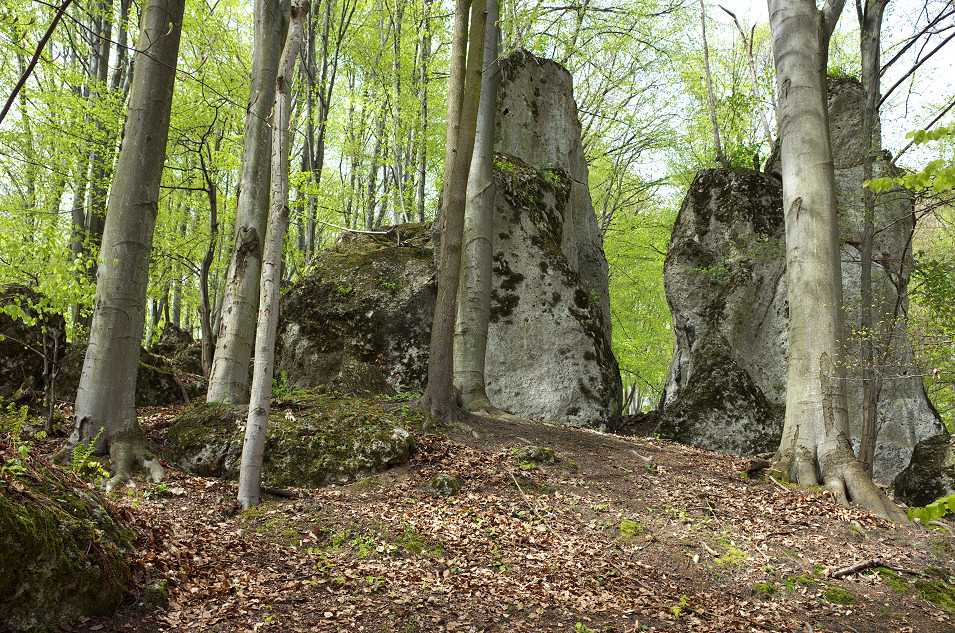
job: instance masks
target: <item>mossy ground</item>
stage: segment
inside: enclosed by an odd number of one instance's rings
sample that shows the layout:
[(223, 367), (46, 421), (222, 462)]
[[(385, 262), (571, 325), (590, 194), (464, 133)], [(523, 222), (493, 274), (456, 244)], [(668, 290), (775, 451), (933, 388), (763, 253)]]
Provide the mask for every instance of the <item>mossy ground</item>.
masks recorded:
[(0, 630), (38, 630), (54, 626), (61, 620), (110, 612), (120, 603), (123, 590), (130, 581), (129, 556), (133, 550), (134, 536), (106, 500), (71, 473), (14, 450), (8, 434), (6, 442), (0, 442)]

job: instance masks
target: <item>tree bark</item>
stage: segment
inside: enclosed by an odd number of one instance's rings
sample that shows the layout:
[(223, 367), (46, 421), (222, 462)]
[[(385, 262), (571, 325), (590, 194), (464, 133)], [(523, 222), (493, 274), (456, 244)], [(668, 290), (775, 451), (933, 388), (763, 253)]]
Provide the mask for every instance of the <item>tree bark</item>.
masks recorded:
[(487, 0), (487, 20), (482, 67), (483, 75), (473, 151), (467, 187), (467, 198), (463, 240), (463, 259), (454, 344), (454, 383), (459, 395), (459, 403), (466, 411), (487, 416), (508, 415), (492, 404), (486, 393), (485, 366), (492, 281), (492, 233), (496, 191), (493, 179), (493, 150), (497, 93), (501, 78), (498, 62), (498, 6), (496, 0)]
[(251, 90), (243, 141), (243, 149), (233, 248), (220, 317), (219, 331), (207, 396), (207, 402), (244, 403), (248, 401), (249, 366), (254, 338), (263, 246), (269, 203), (269, 165), (272, 130), (268, 123), (269, 113), (274, 103), (276, 78), (284, 31), (284, 22), (288, 0), (256, 0)]
[(451, 419), (456, 409), (453, 385), (453, 343), (457, 293), (459, 288), (467, 180), (473, 148), (479, 97), (481, 88), (481, 65), (486, 21), (485, 0), (476, 0), (471, 6), (470, 29), (468, 34), (468, 0), (457, 0), (452, 45), (451, 71), (448, 98), (448, 134), (445, 155), (445, 179), (443, 201), (440, 217), (440, 239), (438, 269), (438, 286), (430, 346), (427, 387), (421, 403), (430, 408), (435, 422), (445, 422)]
[(143, 10), (131, 99), (109, 205), (97, 273), (98, 279), (90, 339), (77, 393), (74, 426), (69, 444), (92, 444), (96, 454), (110, 453), (114, 474), (106, 488), (111, 489), (129, 478), (135, 465), (141, 464), (149, 468), (152, 479), (158, 481), (164, 474), (158, 461), (148, 448), (136, 418), (135, 390), (144, 325), (149, 259), (158, 209), (159, 189), (165, 155), (185, 0), (150, 0)]
[(309, 6), (308, 0), (294, 0), (291, 7), (291, 23), (276, 80), (272, 138), (270, 212), (262, 269), (252, 389), (240, 467), (238, 499), (244, 509), (259, 504), (262, 467), (271, 396), (274, 362), (274, 352), (278, 318), (283, 244), (289, 220), (288, 194), (289, 179), (288, 133), (291, 107), (289, 94)]
[(789, 306), (789, 361), (785, 423), (777, 457), (779, 470), (804, 485), (817, 485), (820, 481), (843, 503), (854, 501), (886, 518), (905, 523), (906, 515), (877, 488), (853, 455), (848, 430), (845, 382), (841, 265), (833, 165), (829, 134), (825, 75), (829, 40), (845, 0), (828, 1), (821, 11), (812, 0), (768, 0), (778, 87)]
[(703, 0), (700, 0), (702, 29), (702, 40), (704, 56), (704, 64), (708, 104), (714, 140), (716, 155), (716, 162), (720, 164), (726, 169), (730, 169), (730, 161), (724, 156), (721, 141), (717, 116), (715, 106), (715, 99), (712, 82), (712, 77), (709, 59), (709, 52), (706, 31), (706, 12)]
[[(873, 323), (874, 298), (872, 288), (872, 254), (875, 231), (874, 222), (875, 194), (869, 187), (863, 187), (864, 216), (861, 248), (860, 299), (861, 370), (863, 391), (862, 404), (862, 422), (858, 459), (868, 475), (872, 475), (877, 431), (878, 401), (882, 386), (876, 365), (876, 341), (882, 339), (876, 331), (887, 324), (877, 325)], [(888, 0), (863, 0), (857, 0), (857, 12), (860, 24), (860, 48), (862, 63), (862, 77), (866, 92), (866, 103), (863, 115), (863, 129), (866, 151), (863, 164), (863, 181), (872, 180), (875, 155), (880, 150), (881, 140), (875, 137), (875, 125), (880, 99), (880, 74), (881, 22)]]

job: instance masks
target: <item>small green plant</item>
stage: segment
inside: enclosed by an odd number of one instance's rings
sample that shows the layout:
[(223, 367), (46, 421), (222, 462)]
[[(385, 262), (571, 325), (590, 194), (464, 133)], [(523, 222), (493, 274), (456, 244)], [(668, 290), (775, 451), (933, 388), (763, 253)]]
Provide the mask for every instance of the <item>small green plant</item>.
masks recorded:
[(574, 633), (595, 633), (589, 628), (584, 624), (578, 621), (575, 624), (573, 629)]
[(753, 587), (755, 597), (765, 600), (769, 600), (776, 591), (775, 584), (768, 582), (766, 583), (755, 583)]
[(922, 523), (927, 525), (931, 521), (936, 521), (945, 515), (948, 511), (955, 511), (955, 495), (951, 495), (937, 500), (923, 507), (918, 507), (910, 508), (908, 512), (908, 517), (910, 521), (918, 518)]
[(95, 449), (96, 443), (100, 437), (105, 427), (100, 427), (95, 437), (87, 444), (80, 443), (75, 446), (72, 451), (70, 463), (71, 470), (74, 474), (81, 475), (91, 471), (97, 475), (108, 474), (98, 461), (90, 459)]
[(344, 284), (337, 287), (337, 292), (340, 297), (345, 298), (354, 296), (358, 294), (358, 289), (348, 284)]
[(397, 290), (397, 284), (393, 282), (386, 281), (382, 281), (381, 283), (382, 287), (383, 287), (392, 291)]

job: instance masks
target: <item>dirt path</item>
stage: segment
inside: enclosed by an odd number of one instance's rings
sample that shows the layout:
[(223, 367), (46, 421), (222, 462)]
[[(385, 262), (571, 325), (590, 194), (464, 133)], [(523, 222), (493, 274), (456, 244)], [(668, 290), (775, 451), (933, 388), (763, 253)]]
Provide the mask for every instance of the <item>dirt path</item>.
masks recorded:
[[(235, 484), (171, 473), (168, 481), (158, 487), (128, 489), (119, 500), (141, 533), (136, 578), (139, 588), (166, 578), (170, 595), (169, 604), (160, 608), (139, 604), (133, 594), (115, 616), (65, 626), (73, 631), (466, 631), (740, 631), (953, 632), (952, 615), (921, 596), (955, 571), (953, 539), (941, 534), (896, 527), (860, 510), (841, 508), (819, 491), (796, 489), (739, 474), (747, 467), (745, 460), (651, 439), (630, 439), (539, 423), (481, 421), (450, 436), (419, 435), (417, 455), (409, 465), (347, 486), (305, 491), (301, 499), (271, 499), (251, 512), (235, 512)], [(832, 579), (835, 570), (876, 557), (900, 572), (867, 573)], [(453, 497), (434, 496), (428, 482), (442, 472), (463, 483)], [(553, 449), (557, 461), (550, 465), (547, 451), (526, 452), (534, 446)], [(161, 446), (161, 430), (150, 435)]]

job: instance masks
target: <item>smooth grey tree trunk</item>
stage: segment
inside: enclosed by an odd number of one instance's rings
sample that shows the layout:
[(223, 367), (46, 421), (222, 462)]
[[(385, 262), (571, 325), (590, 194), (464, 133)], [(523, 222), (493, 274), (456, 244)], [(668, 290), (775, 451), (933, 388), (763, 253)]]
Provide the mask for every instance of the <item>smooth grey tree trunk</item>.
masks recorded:
[(906, 516), (873, 483), (853, 454), (848, 431), (845, 379), (840, 243), (832, 156), (829, 135), (825, 73), (829, 39), (842, 10), (844, 0), (828, 1), (821, 11), (812, 0), (768, 0), (778, 88), (789, 307), (789, 359), (785, 424), (778, 454), (778, 469), (805, 486), (823, 484), (843, 503), (856, 502), (888, 519), (906, 523)]
[(456, 406), (453, 385), (453, 344), (457, 297), (460, 279), (462, 245), (468, 175), (473, 148), (480, 93), (486, 17), (485, 0), (476, 0), (471, 4), (470, 27), (468, 31), (468, 0), (457, 0), (452, 46), (451, 73), (448, 96), (448, 128), (445, 155), (445, 179), (443, 199), (439, 222), (440, 238), (438, 249), (438, 284), (430, 346), (428, 369), (428, 383), (420, 404), (430, 408), (435, 422), (448, 422), (454, 414)]
[(492, 404), (486, 393), (485, 366), (492, 281), (492, 232), (496, 190), (493, 178), (493, 149), (498, 87), (502, 78), (497, 60), (500, 31), (497, 25), (499, 11), (496, 0), (487, 0), (487, 21), (483, 57), (483, 74), (474, 145), (467, 188), (467, 198), (463, 240), (463, 250), (454, 344), (454, 381), (460, 404), (467, 411), (481, 415), (497, 417), (508, 414)]
[[(860, 308), (862, 383), (863, 388), (861, 437), (857, 456), (868, 474), (872, 474), (878, 426), (877, 422), (878, 402), (882, 386), (878, 367), (889, 341), (883, 341), (883, 332), (886, 339), (894, 329), (895, 322), (873, 324), (874, 298), (872, 286), (875, 198), (874, 192), (866, 186), (863, 190), (864, 214), (861, 250), (860, 297)], [(866, 90), (866, 102), (863, 118), (866, 153), (863, 164), (863, 181), (872, 180), (875, 155), (880, 150), (881, 140), (875, 136), (875, 125), (880, 99), (880, 75), (881, 23), (888, 0), (857, 0), (857, 12), (860, 25), (860, 46), (863, 82)]]
[(288, 150), (289, 122), (291, 112), (290, 89), (302, 40), (305, 20), (309, 9), (308, 0), (294, 0), (291, 9), (291, 24), (277, 74), (272, 126), (275, 131), (272, 140), (270, 210), (262, 268), (252, 389), (240, 467), (238, 499), (244, 509), (257, 505), (260, 498), (261, 475), (271, 396), (274, 362), (274, 352), (278, 318), (282, 262), (282, 248), (289, 221), (288, 193), (289, 189), (289, 154)]
[(144, 329), (149, 259), (158, 209), (159, 191), (166, 148), (182, 23), (184, 0), (150, 0), (143, 10), (129, 110), (109, 203), (97, 272), (97, 284), (90, 338), (76, 398), (74, 427), (69, 445), (93, 443), (96, 454), (110, 453), (114, 473), (107, 487), (111, 489), (129, 478), (135, 465), (146, 465), (154, 482), (164, 475), (159, 462), (149, 450), (136, 418), (135, 392), (141, 345)]
[(254, 339), (264, 236), (269, 209), (269, 178), (272, 129), (268, 121), (275, 95), (275, 82), (284, 33), (287, 0), (256, 0), (251, 90), (243, 141), (243, 149), (233, 248), (221, 310), (219, 330), (207, 395), (207, 402), (248, 403), (249, 367)]

